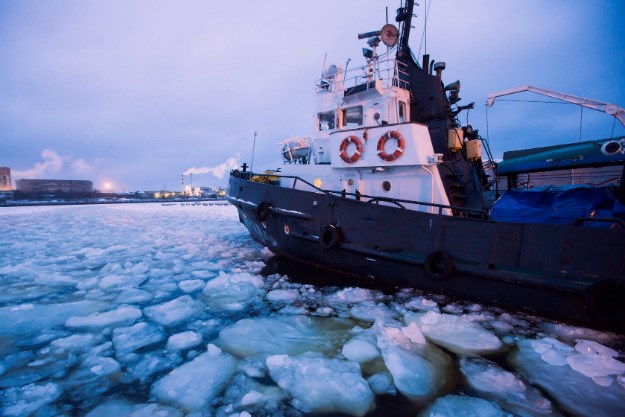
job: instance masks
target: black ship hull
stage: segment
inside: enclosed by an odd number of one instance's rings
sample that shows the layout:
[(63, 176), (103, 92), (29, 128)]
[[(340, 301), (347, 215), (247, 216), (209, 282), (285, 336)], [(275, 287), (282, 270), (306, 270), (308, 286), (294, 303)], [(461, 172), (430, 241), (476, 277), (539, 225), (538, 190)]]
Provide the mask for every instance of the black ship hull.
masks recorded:
[(455, 296), (556, 318), (571, 322), (618, 329), (625, 323), (625, 293), (622, 282), (625, 277), (625, 230), (541, 224), (506, 223), (422, 212), (357, 200), (325, 192), (305, 191), (252, 181), (250, 174), (234, 171), (230, 176), (228, 200), (238, 209), (240, 219), (255, 240), (275, 253), (305, 263), (354, 275), (356, 285), (366, 285), (372, 279)]

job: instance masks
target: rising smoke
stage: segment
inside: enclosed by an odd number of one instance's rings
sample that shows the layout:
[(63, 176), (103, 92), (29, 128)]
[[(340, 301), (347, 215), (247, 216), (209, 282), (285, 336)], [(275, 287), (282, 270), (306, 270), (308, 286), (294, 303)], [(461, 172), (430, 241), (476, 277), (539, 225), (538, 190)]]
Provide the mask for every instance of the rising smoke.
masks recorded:
[(32, 178), (34, 179), (42, 177), (47, 172), (60, 172), (63, 168), (66, 162), (70, 164), (74, 172), (81, 174), (91, 170), (91, 166), (83, 159), (78, 159), (74, 160), (68, 156), (61, 156), (55, 150), (47, 149), (41, 152), (43, 162), (36, 163), (32, 168), (25, 170), (13, 170), (13, 176), (17, 178)]
[(240, 156), (238, 153), (233, 156), (228, 158), (225, 162), (213, 167), (200, 167), (202, 168), (193, 167), (184, 172), (183, 175), (189, 175), (206, 174), (210, 173), (222, 180), (226, 173), (232, 169), (237, 168), (240, 166), (239, 162)]
[(32, 178), (34, 179), (42, 177), (47, 172), (60, 172), (63, 168), (66, 162), (70, 164), (75, 173), (81, 174), (91, 170), (91, 166), (83, 159), (78, 159), (74, 160), (68, 156), (61, 156), (55, 150), (47, 149), (41, 152), (43, 162), (37, 162), (32, 168), (24, 170), (13, 170), (14, 177), (19, 178)]

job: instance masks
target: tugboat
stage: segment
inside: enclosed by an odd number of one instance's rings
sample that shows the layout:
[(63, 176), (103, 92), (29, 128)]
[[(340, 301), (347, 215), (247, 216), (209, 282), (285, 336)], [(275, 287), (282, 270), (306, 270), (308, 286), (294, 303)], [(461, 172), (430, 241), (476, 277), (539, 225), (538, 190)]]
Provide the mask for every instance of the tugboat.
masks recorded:
[[(446, 63), (432, 61), (427, 54), (416, 60), (408, 44), (415, 1), (406, 0), (397, 11), (396, 25), (387, 23), (380, 30), (359, 34), (358, 39), (367, 39), (368, 48), (363, 48), (364, 65), (350, 69), (330, 64), (316, 83), (314, 133), (280, 142), (283, 166), (275, 171), (249, 172), (246, 165), (230, 172), (228, 199), (238, 210), (240, 219), (254, 239), (277, 255), (355, 276), (358, 284), (380, 280), (573, 321), (616, 328), (625, 322), (625, 137), (507, 152), (502, 162), (494, 162), (487, 143), (472, 126), (459, 124), (458, 113), (473, 108), (474, 104), (458, 105), (460, 81), (444, 84), (441, 77)], [(532, 186), (522, 179), (534, 174), (608, 167), (619, 170), (617, 178), (599, 186)], [(499, 96), (524, 90), (552, 96), (609, 113), (625, 125), (625, 112), (616, 106), (528, 87), (492, 94), (489, 105)], [(377, 54), (381, 42), (388, 47), (386, 53)]]

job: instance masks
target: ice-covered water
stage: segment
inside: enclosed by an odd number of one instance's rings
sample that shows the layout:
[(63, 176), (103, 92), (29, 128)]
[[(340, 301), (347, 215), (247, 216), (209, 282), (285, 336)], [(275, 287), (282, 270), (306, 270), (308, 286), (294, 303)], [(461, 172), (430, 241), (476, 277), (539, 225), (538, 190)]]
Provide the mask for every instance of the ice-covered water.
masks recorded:
[(222, 417), (322, 415), (469, 416), (625, 416), (625, 342), (621, 336), (557, 323), (468, 302), (449, 301), (444, 297), (403, 288), (389, 291), (299, 283), (298, 271), (284, 276), (263, 269), (271, 254), (251, 240), (232, 206), (162, 206), (158, 204), (1, 208), (0, 216), (0, 416), (209, 416)]

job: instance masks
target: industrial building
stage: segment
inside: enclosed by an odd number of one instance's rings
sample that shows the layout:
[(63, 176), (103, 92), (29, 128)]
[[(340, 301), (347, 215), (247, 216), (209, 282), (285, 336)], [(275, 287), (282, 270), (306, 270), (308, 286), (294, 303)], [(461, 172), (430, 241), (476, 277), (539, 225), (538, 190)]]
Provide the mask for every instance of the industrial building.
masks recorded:
[(16, 181), (16, 190), (25, 193), (55, 193), (59, 192), (66, 193), (90, 193), (93, 189), (93, 185), (92, 181), (80, 180), (68, 180), (46, 179), (21, 179)]
[(10, 191), (13, 189), (12, 186), (11, 171), (9, 167), (0, 167), (0, 191)]

